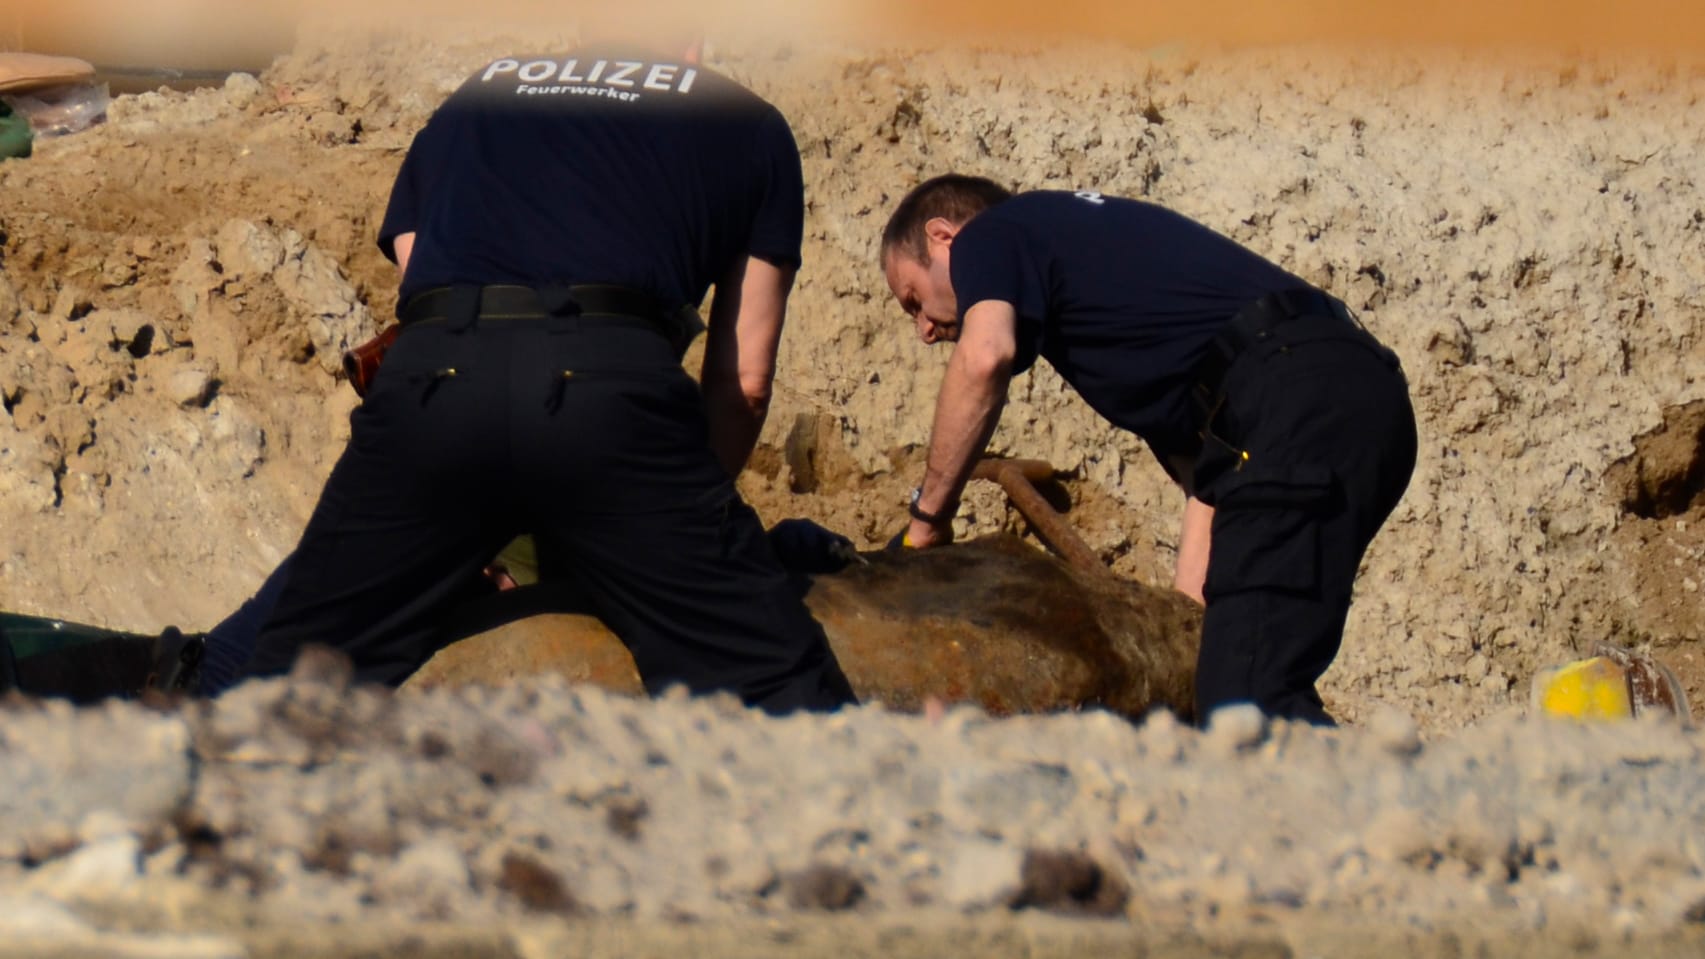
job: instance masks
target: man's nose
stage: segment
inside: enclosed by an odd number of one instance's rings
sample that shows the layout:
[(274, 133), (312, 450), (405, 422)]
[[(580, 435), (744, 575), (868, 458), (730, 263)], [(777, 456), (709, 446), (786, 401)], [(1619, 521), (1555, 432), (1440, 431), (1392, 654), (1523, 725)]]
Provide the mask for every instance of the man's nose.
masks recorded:
[(933, 342), (934, 326), (925, 316), (921, 308), (913, 316), (919, 338), (922, 342), (929, 344)]

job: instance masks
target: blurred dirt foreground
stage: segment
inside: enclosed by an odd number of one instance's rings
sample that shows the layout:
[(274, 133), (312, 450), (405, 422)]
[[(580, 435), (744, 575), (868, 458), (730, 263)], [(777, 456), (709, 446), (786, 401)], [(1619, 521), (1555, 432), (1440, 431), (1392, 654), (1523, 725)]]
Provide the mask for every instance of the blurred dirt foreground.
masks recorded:
[[(899, 528), (946, 357), (911, 340), (874, 262), (878, 233), (894, 201), (919, 178), (957, 168), (1028, 188), (1086, 188), (1150, 199), (1197, 217), (1346, 300), (1405, 361), (1421, 422), (1422, 454), (1410, 492), (1370, 551), (1341, 653), (1322, 690), (1349, 728), (1326, 734), (1232, 714), (1200, 734), (1159, 715), (1137, 726), (1101, 713), (996, 720), (965, 708), (934, 721), (873, 706), (831, 718), (763, 719), (721, 701), (643, 703), (551, 682), (503, 691), (352, 691), (326, 666), (177, 712), (7, 704), (0, 724), (0, 955), (71, 955), (340, 955), (402, 947), (432, 955), (848, 954), (1461, 955), (1698, 955), (1705, 916), (1705, 739), (1657, 722), (1590, 728), (1521, 718), (1534, 669), (1579, 657), (1597, 639), (1652, 650), (1705, 704), (1705, 200), (1705, 61), (1679, 41), (1638, 53), (1610, 30), (1604, 49), (1445, 47), (1180, 42), (982, 41), (931, 26), (908, 38), (850, 27), (789, 38), (710, 30), (710, 61), (770, 97), (793, 121), (808, 177), (807, 243), (767, 432), (741, 487), (767, 521), (805, 515), (875, 548)], [(292, 41), (215, 89), (115, 97), (106, 123), (0, 165), (0, 608), (139, 630), (207, 627), (239, 603), (290, 549), (343, 442), (355, 396), (339, 378), (339, 355), (391, 316), (396, 278), (372, 240), (400, 156), (435, 104), (490, 56), (568, 44), (573, 28), (423, 20), (384, 32), (292, 18)], [(1159, 585), (1169, 577), (1180, 498), (1134, 438), (1111, 431), (1045, 369), (1017, 380), (993, 449), (1063, 469), (1071, 523), (1120, 577)], [(973, 484), (958, 533), (1031, 533), (993, 483)]]

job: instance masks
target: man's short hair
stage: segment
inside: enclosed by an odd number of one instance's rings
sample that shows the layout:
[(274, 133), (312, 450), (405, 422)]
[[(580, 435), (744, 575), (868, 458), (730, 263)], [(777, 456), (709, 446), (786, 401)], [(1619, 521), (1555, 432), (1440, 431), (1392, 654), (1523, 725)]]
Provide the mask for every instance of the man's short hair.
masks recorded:
[(927, 180), (911, 190), (896, 207), (883, 232), (880, 253), (884, 261), (893, 252), (901, 252), (927, 265), (929, 261), (925, 227), (930, 220), (940, 217), (960, 226), (983, 211), (1010, 198), (1013, 193), (988, 178), (958, 174), (946, 174)]

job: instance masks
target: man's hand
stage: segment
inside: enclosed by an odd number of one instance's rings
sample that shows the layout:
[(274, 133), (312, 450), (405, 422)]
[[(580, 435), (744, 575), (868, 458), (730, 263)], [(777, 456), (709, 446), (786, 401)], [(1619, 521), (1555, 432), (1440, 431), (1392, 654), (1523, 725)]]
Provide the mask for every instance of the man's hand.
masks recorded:
[(950, 520), (940, 524), (934, 524), (913, 518), (904, 532), (896, 537), (897, 545), (904, 548), (924, 549), (951, 544), (954, 536)]
[(920, 487), (912, 491), (907, 512), (910, 518), (910, 525), (890, 543), (890, 548), (907, 547), (920, 549), (949, 543), (953, 540), (952, 520), (958, 509), (957, 500), (933, 512), (926, 512), (920, 504), (924, 497), (924, 489)]

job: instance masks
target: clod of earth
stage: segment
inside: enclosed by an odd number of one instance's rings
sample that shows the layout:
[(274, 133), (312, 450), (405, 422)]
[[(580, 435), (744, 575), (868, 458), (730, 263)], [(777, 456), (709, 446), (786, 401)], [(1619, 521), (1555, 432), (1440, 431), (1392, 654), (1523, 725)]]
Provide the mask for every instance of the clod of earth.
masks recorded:
[[(1179, 593), (1075, 568), (1010, 536), (993, 536), (941, 549), (867, 553), (868, 563), (812, 578), (805, 598), (861, 699), (905, 711), (918, 711), (928, 699), (974, 703), (995, 715), (1099, 707), (1135, 718), (1161, 706), (1187, 718), (1193, 709), (1193, 674), (1200, 633), (1200, 608)], [(595, 617), (570, 614), (537, 615), (479, 633), (444, 648), (404, 685), (419, 688), (499, 683), (549, 673), (627, 693), (641, 693), (640, 679), (624, 647)]]

